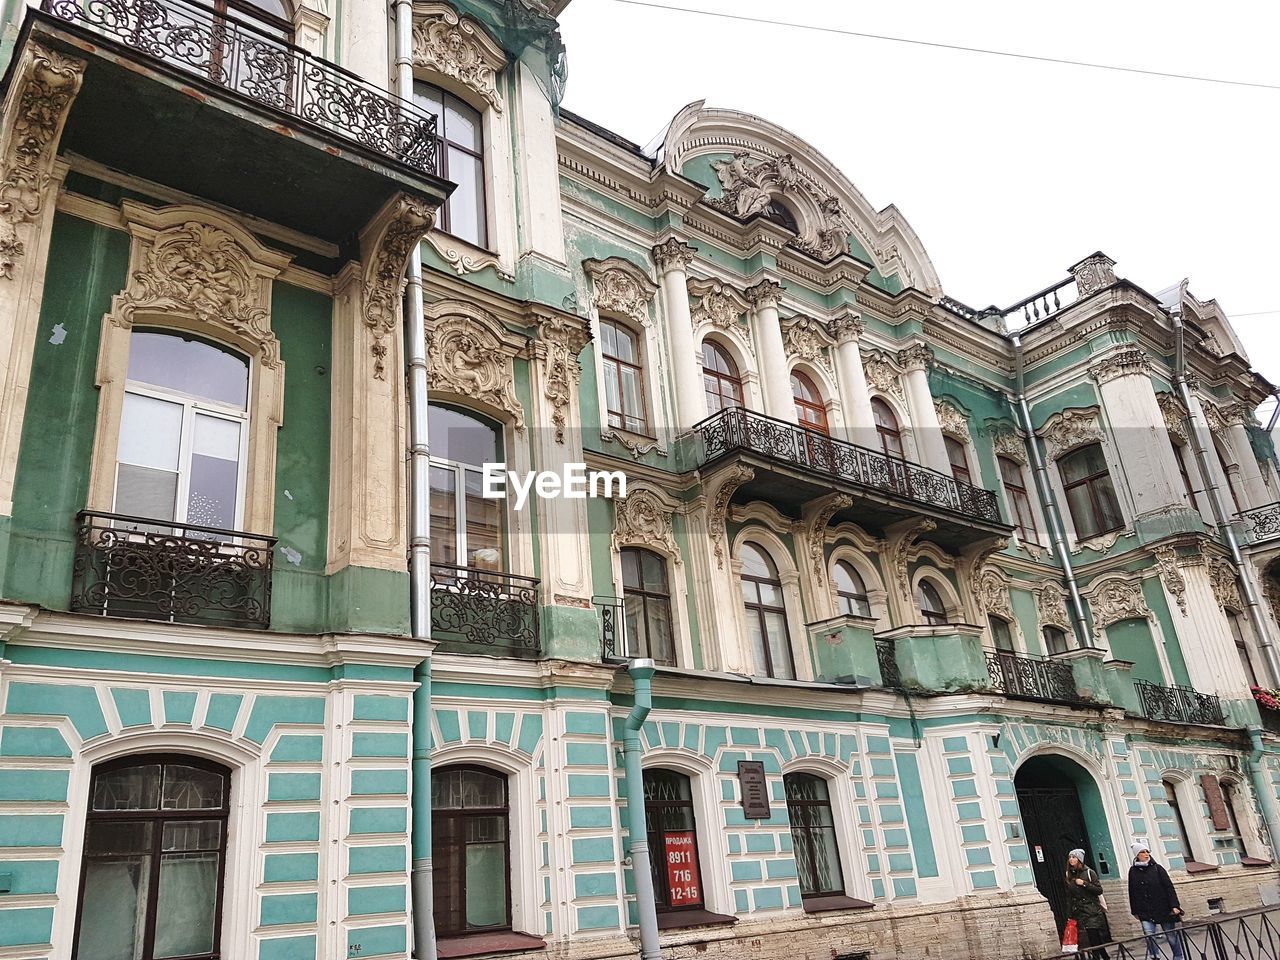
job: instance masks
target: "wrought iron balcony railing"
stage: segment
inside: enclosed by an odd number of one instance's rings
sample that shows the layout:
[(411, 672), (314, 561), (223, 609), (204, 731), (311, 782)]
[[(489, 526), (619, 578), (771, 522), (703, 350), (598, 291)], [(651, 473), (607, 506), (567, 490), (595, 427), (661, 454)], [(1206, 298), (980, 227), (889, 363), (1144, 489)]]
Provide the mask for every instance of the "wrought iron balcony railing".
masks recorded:
[(833, 478), (994, 523), (1002, 522), (996, 495), (991, 491), (975, 487), (939, 472), (763, 414), (738, 407), (724, 408), (695, 427), (702, 439), (707, 462), (735, 449), (743, 449), (820, 473)]
[(901, 674), (896, 659), (896, 645), (894, 640), (889, 638), (876, 638), (875, 643), (876, 653), (882, 679), (882, 685), (886, 687), (897, 688), (902, 686)]
[(1242, 512), (1238, 515), (1240, 520), (1245, 524), (1247, 536), (1251, 543), (1262, 542), (1280, 537), (1280, 501)]
[(362, 145), (423, 174), (434, 176), (438, 172), (436, 116), (367, 82), (348, 71), (264, 31), (194, 0), (42, 0), (41, 10), (68, 23), (85, 27), (141, 54), (226, 89), (236, 95)]
[(1136, 679), (1134, 683), (1144, 715), (1153, 720), (1212, 725), (1226, 725), (1225, 714), (1219, 697), (1201, 693), (1188, 686), (1163, 686)]
[(604, 662), (624, 660), (629, 657), (626, 633), (625, 605), (622, 598), (610, 595), (598, 595), (592, 598), (600, 620), (601, 655)]
[(1011, 653), (1005, 651), (989, 650), (985, 653), (989, 679), (993, 687), (1007, 696), (1025, 698), (1074, 702), (1084, 702), (1076, 687), (1073, 672), (1069, 663), (1058, 660)]
[(432, 638), (438, 642), (442, 651), (537, 660), (542, 654), (539, 620), (538, 594), (539, 580), (507, 573), (438, 563), (431, 563), (431, 606)]
[(194, 525), (85, 510), (78, 514), (70, 605), (71, 612), (117, 617), (257, 628), (269, 627), (272, 563), (276, 538)]

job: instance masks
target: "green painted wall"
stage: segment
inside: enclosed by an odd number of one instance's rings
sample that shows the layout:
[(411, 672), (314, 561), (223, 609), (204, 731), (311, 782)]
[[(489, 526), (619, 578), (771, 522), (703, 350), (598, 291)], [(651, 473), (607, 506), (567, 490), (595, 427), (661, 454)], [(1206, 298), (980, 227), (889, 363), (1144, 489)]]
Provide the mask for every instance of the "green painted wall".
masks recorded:
[(1106, 628), (1106, 636), (1115, 659), (1133, 662), (1132, 677), (1139, 679), (1163, 685), (1165, 680), (1148, 621), (1144, 619), (1131, 619), (1112, 624)]

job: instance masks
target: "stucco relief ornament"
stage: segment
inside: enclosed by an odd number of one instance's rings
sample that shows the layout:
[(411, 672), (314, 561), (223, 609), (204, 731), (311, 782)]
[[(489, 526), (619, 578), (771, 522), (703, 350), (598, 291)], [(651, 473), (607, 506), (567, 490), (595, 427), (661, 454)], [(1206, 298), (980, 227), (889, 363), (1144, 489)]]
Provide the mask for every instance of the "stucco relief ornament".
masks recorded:
[(428, 332), (428, 380), (433, 389), (444, 390), (482, 402), (507, 413), (516, 429), (524, 428), (524, 412), (515, 394), (511, 365), (497, 336), (469, 317), (455, 315), (438, 318)]
[(1115, 578), (1108, 578), (1095, 588), (1090, 590), (1091, 605), (1093, 612), (1095, 627), (1102, 628), (1119, 621), (1129, 619), (1146, 618), (1151, 614), (1141, 590), (1141, 582)]
[(1099, 252), (1081, 261), (1070, 269), (1076, 281), (1078, 296), (1084, 298), (1115, 283), (1116, 277), (1113, 269), (1115, 262), (1105, 255)]
[(887, 549), (892, 558), (893, 568), (900, 595), (905, 598), (909, 607), (914, 601), (911, 596), (909, 573), (909, 566), (916, 540), (920, 535), (935, 530), (937, 526), (936, 522), (927, 518), (918, 518), (914, 521), (906, 522), (905, 528), (887, 539)]
[(563, 444), (572, 394), (579, 380), (581, 370), (578, 357), (590, 336), (581, 324), (559, 316), (543, 318), (539, 325), (539, 336), (546, 346), (544, 365), (544, 394), (552, 409), (552, 421), (557, 443)]
[(632, 489), (625, 499), (615, 501), (615, 520), (613, 538), (613, 549), (618, 550), (625, 546), (635, 544), (659, 547), (675, 560), (678, 565), (682, 562), (674, 535), (671, 511), (656, 491), (641, 487)]
[(775, 280), (765, 279), (746, 289), (743, 294), (748, 302), (757, 309), (777, 306), (781, 298), (783, 286)]
[(705, 321), (721, 329), (731, 329), (739, 326), (739, 320), (746, 306), (746, 302), (717, 283), (714, 287), (703, 294), (697, 305), (693, 308), (691, 316), (695, 329)]
[(1185, 443), (1189, 441), (1189, 430), (1188, 415), (1186, 409), (1178, 398), (1171, 393), (1163, 392), (1156, 395), (1163, 417), (1167, 431), (1178, 439)]
[(685, 270), (696, 256), (696, 248), (674, 237), (670, 237), (662, 243), (653, 247), (651, 251), (659, 273), (664, 273), (670, 269)]
[(782, 192), (797, 183), (796, 173), (790, 154), (775, 159), (751, 163), (749, 151), (735, 151), (732, 159), (727, 161), (712, 161), (711, 166), (721, 184), (723, 196), (705, 201), (710, 205), (743, 220), (763, 210), (770, 201), (770, 185)]
[(799, 314), (784, 323), (784, 342), (788, 355), (819, 365), (829, 370), (830, 366), (826, 350), (836, 343), (819, 320)]
[(1110, 355), (1089, 368), (1089, 372), (1100, 385), (1125, 376), (1149, 376), (1152, 369), (1150, 359), (1144, 351), (1135, 348), (1120, 351)]
[(415, 67), (434, 71), (459, 82), (485, 99), (496, 111), (501, 112), (503, 104), (496, 82), (496, 75), (506, 60), (473, 20), (459, 16), (445, 5), (433, 6), (428, 14), (415, 16), (412, 35), (412, 59)]
[(617, 312), (630, 317), (643, 326), (649, 326), (651, 322), (647, 307), (654, 291), (645, 287), (634, 277), (628, 273), (618, 269), (611, 269), (597, 274), (594, 279), (594, 303), (598, 310)]
[(897, 361), (902, 368), (909, 371), (914, 369), (927, 370), (932, 366), (934, 359), (933, 349), (922, 343), (915, 343), (899, 351), (897, 355)]
[(994, 570), (987, 566), (979, 576), (974, 594), (981, 612), (998, 615), (1010, 621), (1016, 620), (1012, 606), (1007, 582)]
[(1202, 550), (1207, 568), (1212, 589), (1216, 600), (1221, 607), (1241, 610), (1244, 606), (1240, 596), (1236, 574), (1232, 564), (1222, 557), (1214, 553)]
[(11, 280), (17, 262), (25, 253), (24, 244), (17, 234), (19, 225), (35, 220), (42, 210), (50, 179), (57, 139), (71, 103), (83, 80), (85, 61), (68, 57), (30, 41), (26, 61), (18, 66), (14, 82), (19, 86), (14, 108), (4, 119), (8, 129), (3, 141), (4, 153), (0, 160), (0, 276)]
[(998, 422), (991, 428), (991, 438), (995, 454), (999, 456), (1004, 456), (1024, 465), (1028, 463), (1025, 437), (1012, 425), (1006, 422)]
[(261, 306), (260, 282), (250, 269), (250, 256), (232, 236), (217, 226), (191, 221), (158, 233), (144, 256), (144, 269), (135, 272), (110, 317), (121, 327), (130, 327), (138, 310), (187, 313), (207, 324), (229, 328), (261, 346), (262, 365), (274, 370), (280, 363), (279, 343), (271, 332), (269, 311)]
[(833, 494), (828, 497), (811, 519), (807, 530), (809, 555), (814, 574), (819, 583), (825, 583), (827, 579), (825, 556), (826, 531), (832, 517), (838, 512), (853, 506), (854, 498), (844, 494)]
[(935, 409), (943, 432), (961, 439), (967, 443), (971, 438), (968, 416), (957, 407), (945, 400), (939, 399), (934, 402)]
[(364, 285), (364, 321), (374, 337), (369, 350), (374, 360), (374, 377), (381, 380), (386, 380), (387, 336), (394, 331), (398, 323), (405, 266), (411, 251), (430, 229), (434, 220), (435, 206), (422, 199), (401, 196), (371, 256)]
[(713, 551), (719, 568), (723, 569), (726, 557), (725, 545), (726, 535), (726, 519), (730, 502), (733, 495), (740, 486), (754, 478), (754, 469), (740, 464), (735, 464), (724, 471), (714, 493), (710, 495), (707, 513), (707, 529), (713, 545)]
[(905, 390), (897, 369), (887, 355), (879, 351), (874, 351), (864, 357), (863, 361), (865, 378), (870, 386), (883, 393), (887, 393), (905, 402)]
[(865, 330), (865, 323), (858, 314), (847, 312), (834, 317), (827, 325), (832, 336), (838, 344), (855, 341), (861, 337)]
[(1070, 621), (1066, 606), (1066, 593), (1060, 585), (1052, 581), (1045, 581), (1035, 593), (1037, 613), (1037, 618), (1042, 625), (1051, 625), (1070, 630)]
[(1102, 440), (1103, 436), (1097, 409), (1088, 410), (1065, 410), (1050, 417), (1042, 430), (1042, 435), (1048, 444), (1050, 458), (1055, 459), (1061, 454), (1075, 447)]
[(824, 262), (848, 251), (848, 240), (849, 230), (838, 198), (829, 195), (819, 206), (819, 218), (813, 229), (813, 236), (804, 236), (793, 239), (788, 245), (796, 248)]
[(1157, 566), (1161, 580), (1166, 590), (1175, 600), (1179, 609), (1184, 616), (1187, 614), (1186, 585), (1179, 568), (1177, 551), (1171, 546), (1159, 546), (1154, 548)]

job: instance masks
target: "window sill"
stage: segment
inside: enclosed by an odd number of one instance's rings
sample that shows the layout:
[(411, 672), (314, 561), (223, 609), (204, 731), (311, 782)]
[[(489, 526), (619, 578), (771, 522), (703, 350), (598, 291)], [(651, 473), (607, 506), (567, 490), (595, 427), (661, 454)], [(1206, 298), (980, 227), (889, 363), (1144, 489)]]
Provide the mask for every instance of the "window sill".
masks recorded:
[(463, 934), (440, 938), (437, 942), (437, 954), (440, 960), (452, 960), (487, 955), (516, 953), (534, 950), (544, 950), (547, 944), (543, 938), (509, 931), (494, 931)]
[(1242, 866), (1255, 868), (1260, 867), (1269, 867), (1273, 865), (1272, 861), (1259, 858), (1249, 857), (1243, 857), (1240, 861)]
[(805, 913), (820, 913), (849, 910), (873, 909), (873, 903), (841, 895), (826, 896), (806, 898), (802, 900), (802, 907)]
[(735, 917), (717, 914), (704, 910), (680, 910), (668, 912), (659, 912), (657, 916), (657, 925), (659, 930), (676, 930), (707, 926), (733, 925), (737, 922)]
[(1208, 864), (1192, 860), (1189, 860), (1184, 862), (1184, 869), (1189, 875), (1193, 875), (1211, 872), (1215, 872), (1219, 869), (1217, 865)]

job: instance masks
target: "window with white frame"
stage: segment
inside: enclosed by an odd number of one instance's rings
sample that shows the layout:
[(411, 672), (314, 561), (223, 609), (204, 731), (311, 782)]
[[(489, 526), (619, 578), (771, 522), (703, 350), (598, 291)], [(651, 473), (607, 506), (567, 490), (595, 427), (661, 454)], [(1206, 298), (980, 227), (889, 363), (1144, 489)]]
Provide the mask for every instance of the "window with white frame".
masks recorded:
[(429, 434), (431, 438), (430, 482), (431, 557), (433, 563), (493, 571), (506, 571), (504, 499), (483, 498), (482, 464), (502, 461), (501, 433), (497, 425), (476, 414), (450, 407), (432, 405), (429, 409)]
[(610, 427), (645, 436), (651, 436), (644, 385), (643, 355), (639, 336), (627, 326), (614, 320), (600, 319), (601, 351), (608, 422)]
[(1015, 653), (1015, 645), (1009, 621), (1001, 617), (989, 615), (988, 620), (989, 630), (994, 647), (998, 651), (1008, 653)]
[(1241, 611), (1224, 607), (1224, 612), (1228, 620), (1239, 659), (1251, 686), (1259, 686), (1259, 680), (1252, 663), (1250, 647), (1245, 618)]
[(916, 595), (916, 602), (924, 622), (929, 625), (942, 625), (948, 622), (945, 605), (937, 588), (928, 578), (922, 578), (917, 582)]
[(1039, 538), (1035, 516), (1027, 488), (1023, 466), (1011, 457), (999, 456), (997, 461), (1008, 505), (1013, 516), (1019, 539), (1025, 543), (1036, 543)]
[(439, 176), (458, 185), (439, 211), (438, 225), (443, 231), (479, 247), (487, 247), (483, 122), (482, 114), (458, 98), (436, 86), (416, 80), (413, 87), (415, 104), (435, 116), (439, 163)]
[(1123, 516), (1101, 444), (1093, 443), (1066, 454), (1058, 462), (1069, 511), (1078, 537), (1083, 540), (1120, 529), (1124, 526)]
[(833, 567), (833, 577), (839, 614), (863, 617), (872, 617), (872, 612), (864, 580), (855, 567), (846, 560), (838, 560)]
[(1194, 861), (1195, 857), (1185, 819), (1179, 800), (1175, 782), (1165, 778), (1162, 782), (1166, 801), (1170, 809), (1178, 834), (1178, 838), (1182, 846), (1184, 861)]
[(954, 479), (972, 486), (972, 479), (965, 445), (960, 439), (944, 434), (944, 442)]
[(248, 429), (249, 361), (244, 355), (180, 332), (138, 329), (132, 333), (116, 463), (114, 512), (142, 519), (196, 525), (225, 530), (238, 529), (242, 520)]
[(845, 890), (839, 848), (828, 781), (822, 777), (808, 773), (792, 773), (784, 776), (784, 787), (793, 848), (802, 898), (806, 899), (844, 895)]
[(643, 548), (629, 547), (620, 550), (628, 656), (649, 657), (659, 664), (674, 666), (676, 661), (670, 591), (667, 573), (667, 562), (661, 555)]
[(747, 542), (740, 545), (739, 556), (741, 566), (740, 587), (745, 609), (748, 633), (757, 667), (762, 676), (795, 680), (795, 667), (791, 647), (783, 587), (775, 564), (766, 551), (753, 543)]
[(1067, 632), (1059, 627), (1050, 625), (1043, 628), (1042, 633), (1046, 651), (1050, 655), (1064, 654), (1069, 648), (1069, 641)]

